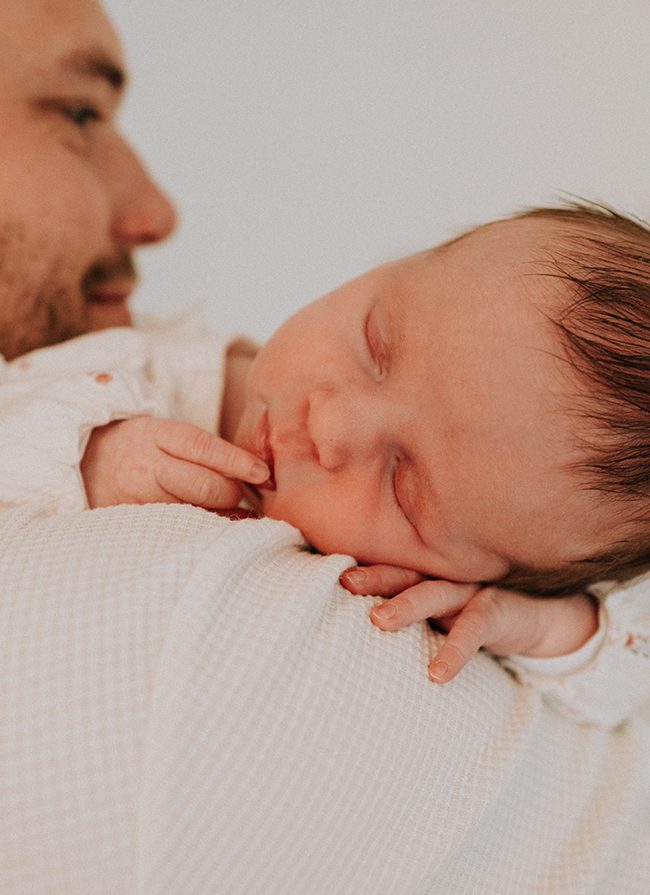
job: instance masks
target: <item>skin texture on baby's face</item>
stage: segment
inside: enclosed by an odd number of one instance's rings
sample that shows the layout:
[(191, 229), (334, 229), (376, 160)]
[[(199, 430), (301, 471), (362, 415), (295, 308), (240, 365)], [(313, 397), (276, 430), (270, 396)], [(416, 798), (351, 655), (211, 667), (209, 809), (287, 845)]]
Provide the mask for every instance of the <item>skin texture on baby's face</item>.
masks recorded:
[(10, 359), (28, 351), (96, 329), (130, 323), (127, 301), (135, 284), (134, 249), (164, 239), (174, 228), (175, 210), (159, 190), (119, 131), (117, 116), (124, 88), (124, 66), (120, 44), (112, 27), (96, 0), (2, 0), (0, 7), (0, 259), (0, 353)]
[(587, 556), (607, 540), (609, 519), (569, 466), (578, 459), (576, 416), (570, 412), (579, 388), (548, 314), (569, 299), (556, 279), (543, 275), (543, 248), (553, 235), (554, 222), (523, 219), (492, 224), (435, 250), (371, 271), (300, 310), (273, 335), (251, 363), (234, 441), (273, 462), (276, 490), (260, 492), (263, 513), (293, 523), (319, 551), (351, 553), (359, 562), (387, 562), (458, 581), (495, 581), (506, 575), (512, 564), (549, 568)]

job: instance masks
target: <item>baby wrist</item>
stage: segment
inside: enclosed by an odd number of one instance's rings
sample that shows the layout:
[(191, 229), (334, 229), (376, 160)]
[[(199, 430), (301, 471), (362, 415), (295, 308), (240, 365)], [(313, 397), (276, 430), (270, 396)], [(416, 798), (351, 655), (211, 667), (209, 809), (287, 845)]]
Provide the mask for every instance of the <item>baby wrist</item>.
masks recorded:
[(566, 674), (580, 669), (588, 664), (597, 653), (605, 637), (606, 627), (604, 615), (598, 602), (592, 597), (586, 594), (580, 596), (584, 599), (566, 598), (577, 601), (572, 605), (570, 616), (563, 610), (555, 621), (556, 631), (552, 631), (535, 647), (523, 654), (512, 655), (508, 657), (520, 667), (531, 672), (549, 674)]

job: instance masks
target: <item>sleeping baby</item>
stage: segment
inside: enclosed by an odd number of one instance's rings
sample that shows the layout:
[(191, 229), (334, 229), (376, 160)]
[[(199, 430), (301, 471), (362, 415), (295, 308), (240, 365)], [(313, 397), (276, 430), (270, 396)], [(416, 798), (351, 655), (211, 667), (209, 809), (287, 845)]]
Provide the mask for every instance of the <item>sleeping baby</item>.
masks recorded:
[[(231, 515), (241, 515), (242, 500), (257, 513), (292, 523), (318, 552), (351, 554), (359, 564), (341, 577), (350, 592), (393, 597), (373, 602), (371, 621), (387, 632), (430, 617), (447, 635), (429, 669), (433, 681), (448, 682), (481, 645), (498, 655), (519, 654), (512, 666), (521, 677), (595, 667), (611, 682), (613, 668), (634, 684), (637, 665), (647, 657), (648, 612), (644, 589), (637, 582), (606, 594), (603, 579), (629, 580), (649, 563), (650, 389), (647, 382), (650, 320), (650, 232), (638, 222), (597, 206), (581, 204), (554, 209), (538, 209), (478, 228), (440, 246), (371, 271), (298, 311), (259, 350), (241, 340), (225, 346), (217, 435), (208, 434), (204, 416), (198, 426), (160, 401), (150, 359), (131, 374), (105, 362), (85, 375), (83, 399), (61, 398), (75, 378), (65, 364), (60, 365), (61, 383), (33, 373), (42, 353), (72, 351), (73, 342), (22, 357), (1, 388), (9, 387), (12, 399), (3, 401), (3, 431), (23, 427), (36, 402), (41, 412), (56, 390), (70, 441), (57, 463), (82, 486), (90, 508), (129, 502), (186, 502)], [(73, 341), (116, 339), (123, 330), (112, 330)], [(48, 491), (56, 504), (56, 472), (48, 472)], [(171, 378), (165, 362), (158, 362), (159, 379)]]

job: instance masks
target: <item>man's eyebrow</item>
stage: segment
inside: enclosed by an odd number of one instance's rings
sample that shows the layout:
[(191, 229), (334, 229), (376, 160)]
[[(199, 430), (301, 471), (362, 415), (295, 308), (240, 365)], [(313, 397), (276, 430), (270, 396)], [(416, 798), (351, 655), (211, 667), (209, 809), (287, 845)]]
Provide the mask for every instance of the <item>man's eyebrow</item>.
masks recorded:
[(125, 71), (102, 50), (96, 49), (76, 50), (61, 60), (62, 67), (86, 77), (103, 79), (113, 90), (121, 93), (125, 88), (127, 79)]

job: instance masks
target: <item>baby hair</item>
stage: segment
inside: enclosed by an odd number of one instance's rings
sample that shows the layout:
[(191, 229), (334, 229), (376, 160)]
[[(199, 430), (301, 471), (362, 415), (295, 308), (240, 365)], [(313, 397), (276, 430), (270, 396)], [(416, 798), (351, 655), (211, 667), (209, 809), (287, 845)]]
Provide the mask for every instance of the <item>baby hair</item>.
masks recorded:
[(557, 278), (568, 286), (569, 301), (553, 320), (571, 366), (586, 387), (577, 412), (596, 436), (582, 442), (584, 460), (574, 467), (586, 487), (610, 499), (612, 508), (612, 531), (624, 532), (605, 551), (554, 570), (514, 568), (501, 584), (534, 592), (559, 594), (573, 592), (605, 578), (626, 579), (650, 566), (650, 228), (647, 223), (602, 204), (581, 200), (554, 207), (528, 208), (513, 219), (547, 219), (559, 225), (546, 247), (549, 264), (543, 275)]

